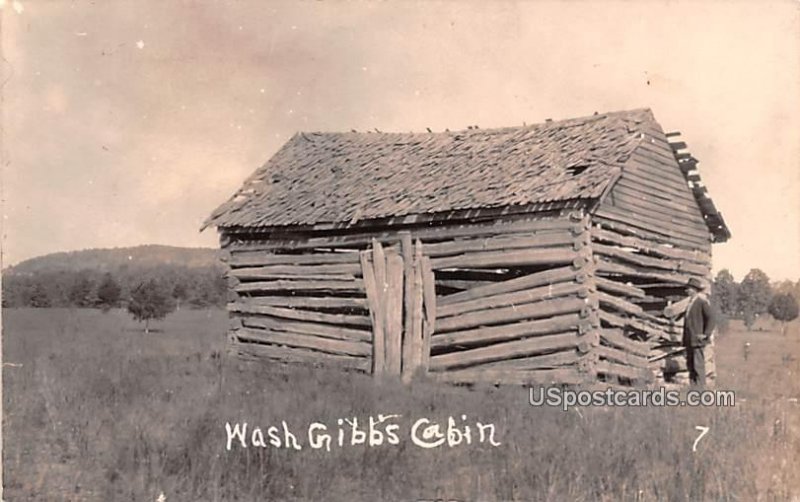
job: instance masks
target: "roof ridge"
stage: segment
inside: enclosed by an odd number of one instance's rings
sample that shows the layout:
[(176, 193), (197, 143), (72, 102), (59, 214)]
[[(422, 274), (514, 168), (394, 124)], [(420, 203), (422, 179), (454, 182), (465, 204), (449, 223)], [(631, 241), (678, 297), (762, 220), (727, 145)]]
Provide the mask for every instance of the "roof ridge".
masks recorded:
[(555, 120), (550, 119), (540, 122), (518, 126), (504, 126), (481, 129), (476, 127), (472, 128), (432, 132), (422, 131), (358, 131), (354, 130), (348, 131), (298, 131), (293, 134), (291, 140), (297, 136), (314, 135), (330, 136), (335, 135), (348, 136), (352, 135), (377, 137), (382, 136), (421, 136), (455, 134), (475, 134), (491, 132), (506, 132), (519, 129), (533, 129), (541, 127), (556, 127), (568, 124), (580, 124), (594, 119), (598, 120), (623, 115), (648, 114), (651, 121), (655, 120), (652, 110), (648, 107), (640, 107), (631, 109), (611, 111), (578, 117), (573, 117)]

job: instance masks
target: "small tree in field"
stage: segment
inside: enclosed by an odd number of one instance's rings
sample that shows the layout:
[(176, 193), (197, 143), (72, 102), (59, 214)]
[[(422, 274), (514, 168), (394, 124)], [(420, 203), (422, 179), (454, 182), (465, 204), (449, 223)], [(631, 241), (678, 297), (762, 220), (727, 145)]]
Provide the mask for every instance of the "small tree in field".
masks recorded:
[(759, 269), (751, 269), (741, 283), (739, 289), (739, 309), (749, 331), (752, 327), (758, 315), (766, 313), (769, 305), (772, 294), (771, 286), (767, 275)]
[(176, 300), (177, 304), (177, 310), (180, 310), (181, 305), (188, 297), (188, 292), (186, 286), (183, 282), (177, 282), (174, 287), (172, 293), (172, 297)]
[(735, 281), (732, 275), (728, 269), (723, 269), (717, 275), (712, 284), (711, 302), (718, 307), (721, 312), (727, 316), (735, 316), (737, 312), (739, 297), (739, 286)]
[(781, 293), (774, 295), (769, 306), (769, 313), (777, 320), (782, 321), (782, 333), (786, 335), (786, 324), (791, 321), (797, 318), (800, 310), (798, 303), (794, 296), (788, 293)]
[(107, 312), (108, 310), (117, 306), (119, 302), (121, 294), (121, 289), (119, 285), (108, 272), (104, 277), (98, 288), (97, 293), (98, 301), (104, 312)]
[(167, 315), (175, 310), (175, 303), (169, 291), (165, 288), (156, 280), (152, 279), (137, 285), (131, 293), (131, 297), (128, 306), (128, 312), (132, 314), (135, 320), (145, 322), (145, 332), (149, 334), (149, 321), (153, 319), (159, 320), (165, 318)]

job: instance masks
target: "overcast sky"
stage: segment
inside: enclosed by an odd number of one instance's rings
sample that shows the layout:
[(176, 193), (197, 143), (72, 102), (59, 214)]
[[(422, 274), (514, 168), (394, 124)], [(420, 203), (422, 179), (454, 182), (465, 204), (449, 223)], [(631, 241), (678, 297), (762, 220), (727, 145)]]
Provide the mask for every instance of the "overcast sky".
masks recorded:
[(516, 125), (631, 108), (650, 107), (665, 130), (680, 130), (700, 164), (700, 173), (733, 232), (731, 242), (714, 246), (715, 269), (730, 268), (738, 280), (752, 267), (761, 267), (772, 279), (800, 278), (800, 10), (796, 2), (516, 2), (494, 3), (333, 2), (1, 0), (4, 97), (3, 266), (46, 252), (155, 243), (189, 246), (216, 246), (215, 231), (197, 232), (204, 218), (297, 130), (347, 130), (416, 131)]

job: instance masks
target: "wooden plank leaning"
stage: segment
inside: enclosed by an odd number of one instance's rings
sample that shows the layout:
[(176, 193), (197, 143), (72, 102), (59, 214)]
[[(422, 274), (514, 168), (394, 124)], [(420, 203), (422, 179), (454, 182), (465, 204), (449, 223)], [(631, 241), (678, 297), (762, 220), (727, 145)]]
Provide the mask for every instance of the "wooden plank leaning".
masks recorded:
[(383, 291), (383, 284), (379, 286), (376, 280), (371, 251), (361, 251), (360, 258), (372, 325), (372, 345), (373, 349), (372, 358), (372, 371), (373, 375), (382, 375), (385, 370), (384, 324), (381, 306), (381, 294)]

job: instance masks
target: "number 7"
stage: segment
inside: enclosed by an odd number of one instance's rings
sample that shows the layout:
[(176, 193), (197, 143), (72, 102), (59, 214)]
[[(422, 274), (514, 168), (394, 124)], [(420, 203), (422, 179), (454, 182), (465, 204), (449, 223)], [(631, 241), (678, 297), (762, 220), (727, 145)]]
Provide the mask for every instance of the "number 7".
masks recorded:
[(697, 445), (702, 438), (707, 434), (710, 429), (710, 427), (699, 426), (695, 426), (695, 429), (701, 431), (700, 435), (695, 439), (692, 449), (693, 453), (694, 452), (698, 451), (696, 449)]

